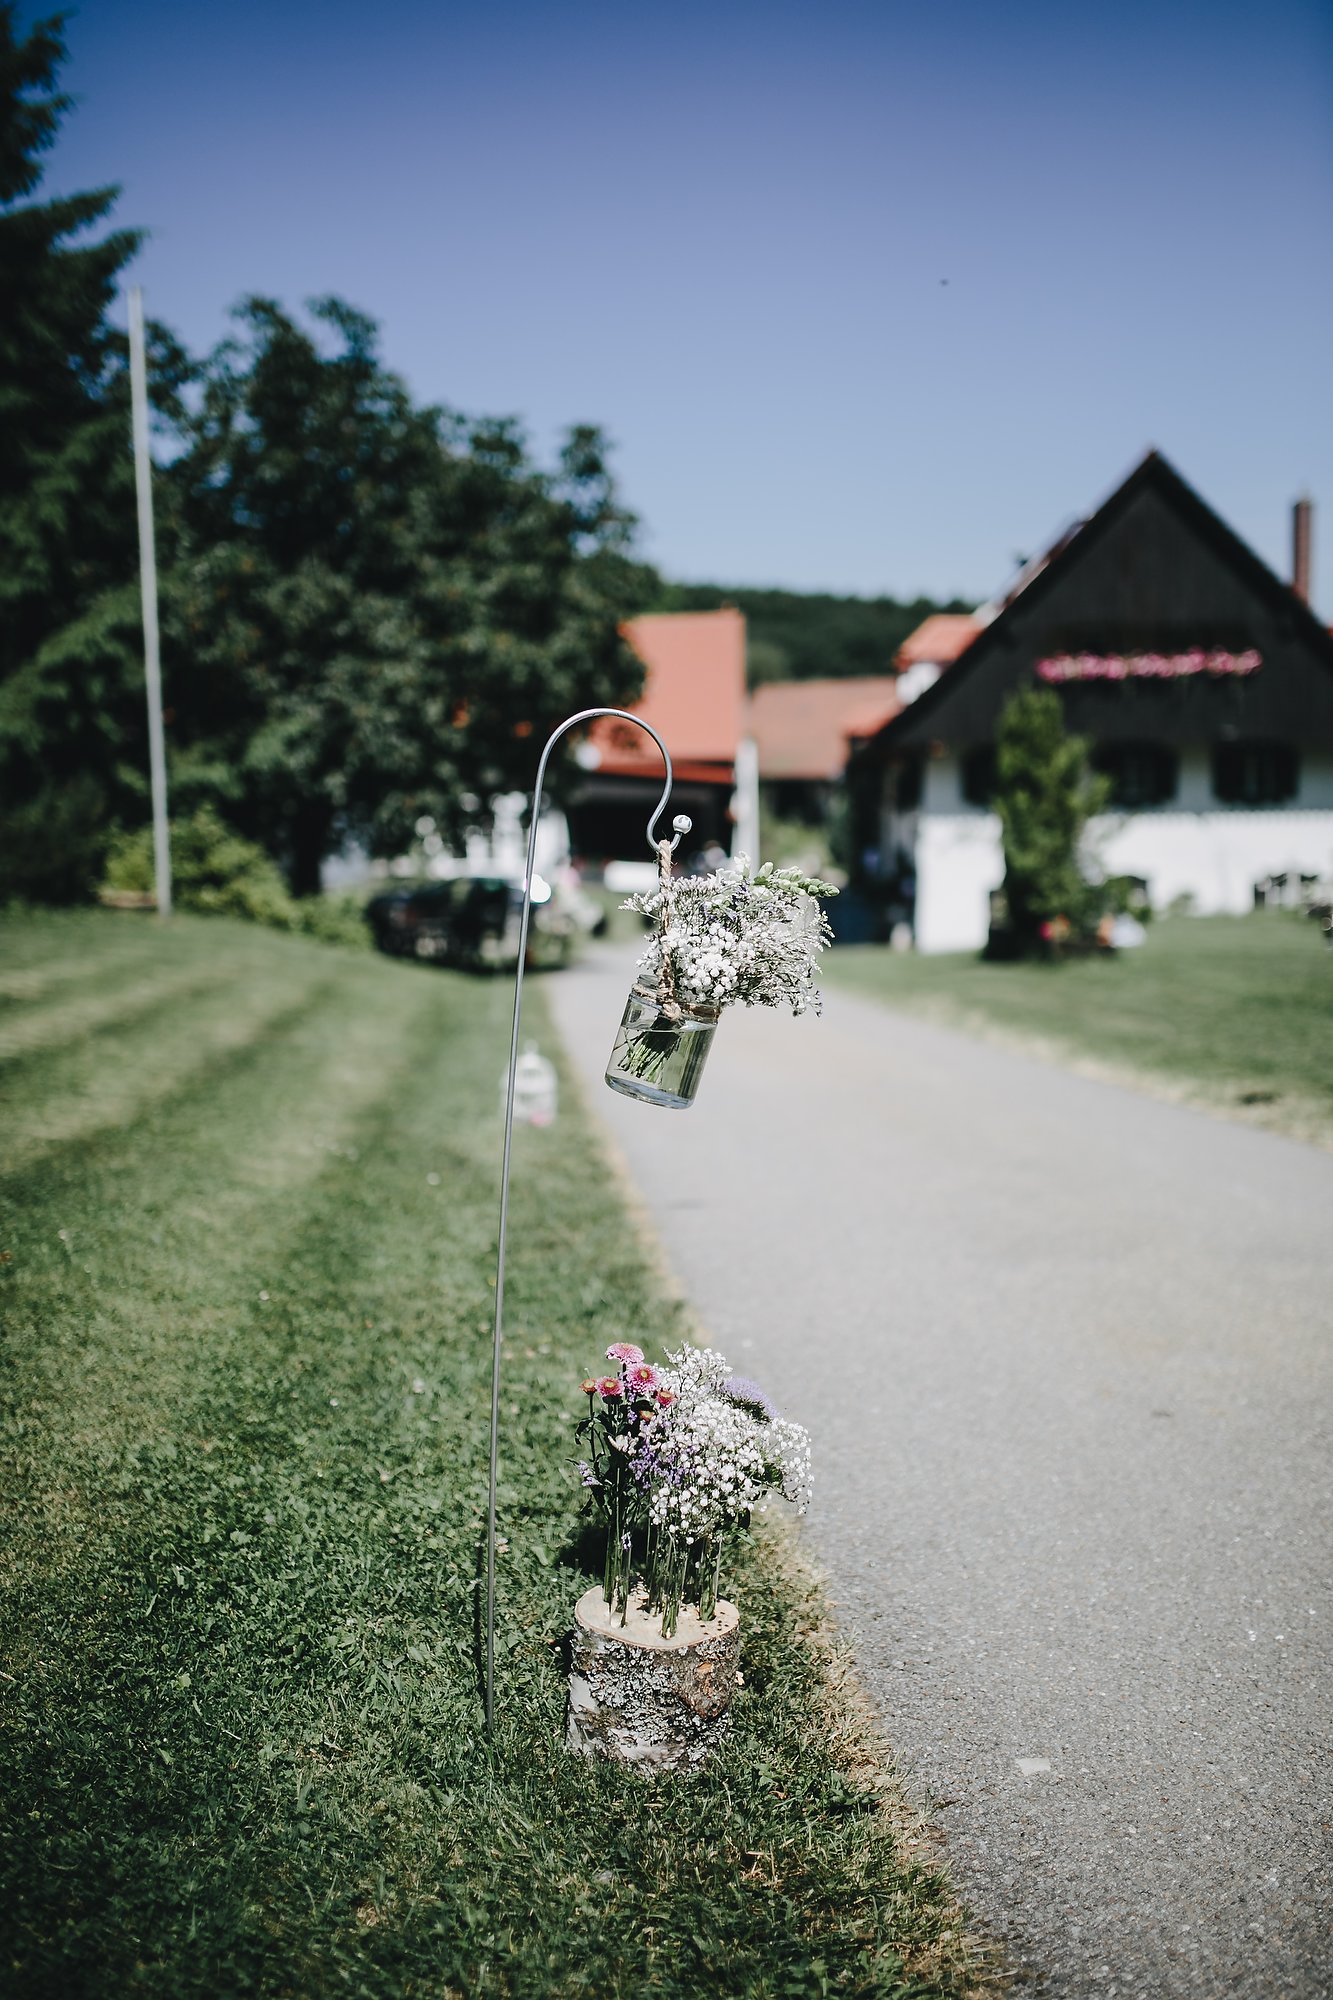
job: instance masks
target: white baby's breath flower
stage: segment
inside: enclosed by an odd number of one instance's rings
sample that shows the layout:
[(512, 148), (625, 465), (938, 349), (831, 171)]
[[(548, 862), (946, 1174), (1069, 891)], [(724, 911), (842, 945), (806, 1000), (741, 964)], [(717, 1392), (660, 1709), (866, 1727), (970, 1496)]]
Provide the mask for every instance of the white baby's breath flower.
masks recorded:
[[(756, 874), (747, 858), (739, 855), (733, 864), (711, 876), (683, 879), (672, 886), (671, 925), (651, 938), (639, 960), (640, 978), (656, 986), (668, 964), (677, 998), (686, 1005), (788, 1005), (796, 1015), (820, 1007), (813, 969), (832, 935), (817, 898), (837, 892), (830, 885), (768, 864)], [(627, 905), (651, 918), (661, 916), (661, 891), (630, 898)]]

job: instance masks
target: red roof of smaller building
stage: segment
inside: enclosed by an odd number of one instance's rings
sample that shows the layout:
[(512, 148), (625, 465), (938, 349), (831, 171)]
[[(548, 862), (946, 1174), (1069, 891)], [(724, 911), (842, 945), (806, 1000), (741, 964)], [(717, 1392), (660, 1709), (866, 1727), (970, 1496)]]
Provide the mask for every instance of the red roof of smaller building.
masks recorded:
[(905, 640), (895, 656), (894, 665), (900, 670), (920, 663), (951, 664), (965, 651), (984, 628), (983, 622), (971, 614), (936, 613), (929, 616)]
[(893, 677), (860, 677), (844, 679), (769, 683), (756, 690), (750, 701), (749, 729), (756, 742), (761, 780), (832, 780), (840, 777), (847, 764), (849, 739), (870, 736), (892, 717), (900, 706)]
[[(630, 710), (652, 725), (666, 742), (678, 777), (731, 782), (737, 749), (745, 730), (745, 619), (734, 607), (709, 612), (648, 614), (629, 620), (621, 627), (622, 635), (647, 667), (643, 694)], [(611, 717), (594, 722), (587, 738), (599, 753), (598, 770), (609, 775), (661, 777), (661, 758), (650, 738)]]

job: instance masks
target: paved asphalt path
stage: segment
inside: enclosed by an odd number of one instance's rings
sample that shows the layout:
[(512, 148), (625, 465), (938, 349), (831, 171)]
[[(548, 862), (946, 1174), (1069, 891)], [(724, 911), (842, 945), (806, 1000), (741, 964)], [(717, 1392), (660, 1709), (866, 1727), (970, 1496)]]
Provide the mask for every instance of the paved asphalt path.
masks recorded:
[(808, 1530), (908, 1781), (947, 1833), (955, 1880), (1018, 1974), (1049, 1995), (1276, 1999), (1333, 1993), (1333, 1424), (1333, 1155), (1080, 1077), (834, 992), (820, 1021), (738, 1010), (723, 1017), (696, 1106), (686, 1114), (629, 1104), (599, 1083), (629, 981), (632, 952), (608, 947), (544, 985), (562, 1035), (657, 1222), (670, 1261), (718, 1346), (813, 1430), (817, 1487)]

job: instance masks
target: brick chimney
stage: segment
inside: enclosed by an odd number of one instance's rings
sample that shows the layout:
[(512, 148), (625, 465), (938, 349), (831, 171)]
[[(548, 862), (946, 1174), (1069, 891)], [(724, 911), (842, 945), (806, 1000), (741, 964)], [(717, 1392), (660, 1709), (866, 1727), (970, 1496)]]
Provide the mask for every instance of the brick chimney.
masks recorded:
[(1309, 603), (1311, 592), (1311, 552), (1313, 503), (1308, 496), (1303, 496), (1294, 503), (1292, 511), (1292, 589), (1304, 602)]

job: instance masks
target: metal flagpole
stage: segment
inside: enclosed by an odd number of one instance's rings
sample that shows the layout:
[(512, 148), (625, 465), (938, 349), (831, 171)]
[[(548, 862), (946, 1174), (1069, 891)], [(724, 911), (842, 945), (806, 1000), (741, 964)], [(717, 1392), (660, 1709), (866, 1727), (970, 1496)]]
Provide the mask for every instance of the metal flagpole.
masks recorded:
[[(614, 708), (594, 708), (571, 715), (554, 730), (543, 749), (536, 776), (527, 848), (506, 1099), (497, 1265), (491, 1396), (486, 1596), (485, 1727), (488, 1740), (493, 1734), (498, 1437), (507, 1225), (516, 1073), (518, 1059), (522, 991), (531, 906), (537, 833), (544, 778), (551, 751), (561, 736), (577, 725), (601, 717), (614, 717), (639, 727), (652, 737), (664, 759), (666, 778), (661, 795), (647, 826), (648, 847), (656, 854), (655, 828), (672, 790), (673, 770), (670, 755), (657, 731), (639, 716)], [(689, 817), (680, 814), (673, 819), (674, 838), (670, 843), (672, 852), (692, 826)]]
[(162, 710), (157, 589), (142, 291), (137, 285), (129, 291), (129, 332), (133, 439), (139, 528), (141, 591), (147, 697), (157, 913), (164, 919), (171, 915), (171, 869), (167, 817), (166, 775)]

